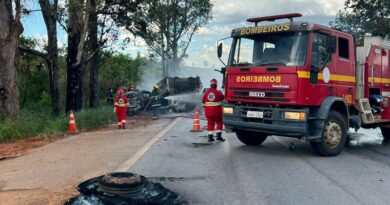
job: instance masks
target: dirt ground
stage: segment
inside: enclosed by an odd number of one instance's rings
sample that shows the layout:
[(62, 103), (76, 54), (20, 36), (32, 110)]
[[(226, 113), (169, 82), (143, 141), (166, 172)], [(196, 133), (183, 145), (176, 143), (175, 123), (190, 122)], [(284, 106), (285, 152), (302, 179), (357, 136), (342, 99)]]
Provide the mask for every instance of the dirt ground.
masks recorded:
[(0, 205), (17, 205), (21, 204), (32, 205), (38, 204), (43, 205), (62, 204), (71, 197), (78, 194), (76, 188), (78, 184), (90, 178), (111, 172), (132, 156), (136, 152), (162, 129), (172, 121), (168, 118), (162, 118), (157, 120), (153, 120), (147, 117), (130, 118), (128, 129), (117, 129), (115, 125), (108, 126), (96, 131), (64, 136), (49, 138), (32, 138), (8, 143), (0, 144), (0, 165)]

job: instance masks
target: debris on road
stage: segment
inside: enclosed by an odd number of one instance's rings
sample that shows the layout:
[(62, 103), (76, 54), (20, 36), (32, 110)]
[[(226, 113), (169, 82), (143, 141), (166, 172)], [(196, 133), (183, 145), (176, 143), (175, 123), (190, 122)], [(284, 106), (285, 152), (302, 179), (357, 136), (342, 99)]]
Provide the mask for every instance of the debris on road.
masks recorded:
[(78, 188), (80, 195), (72, 198), (67, 201), (64, 205), (95, 205), (118, 204), (141, 205), (145, 204), (166, 205), (175, 205), (186, 204), (186, 202), (178, 196), (178, 194), (167, 189), (159, 183), (150, 181), (146, 177), (132, 173), (124, 172), (117, 172), (115, 173), (111, 173), (90, 179), (80, 184)]
[(158, 110), (172, 111), (177, 112), (183, 112), (191, 110), (195, 108), (200, 101), (199, 94), (202, 88), (202, 84), (199, 77), (190, 77), (186, 78), (172, 77), (166, 77), (156, 84), (151, 92), (143, 90), (138, 92), (137, 90), (126, 93), (126, 97), (129, 99), (129, 103), (128, 112), (130, 115), (135, 114), (140, 112), (149, 111), (153, 108), (152, 101), (158, 99)]

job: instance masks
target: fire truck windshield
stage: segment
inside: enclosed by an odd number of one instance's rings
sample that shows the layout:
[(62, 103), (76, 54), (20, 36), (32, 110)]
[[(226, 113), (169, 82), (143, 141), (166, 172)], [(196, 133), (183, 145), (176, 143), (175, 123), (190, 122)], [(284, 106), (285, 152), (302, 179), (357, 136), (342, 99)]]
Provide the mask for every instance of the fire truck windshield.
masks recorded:
[(306, 56), (308, 48), (308, 32), (281, 32), (279, 33), (272, 33), (234, 38), (231, 55), (229, 61), (229, 66), (238, 66), (242, 65), (251, 66), (263, 66), (267, 65), (282, 66), (301, 66), (305, 64)]

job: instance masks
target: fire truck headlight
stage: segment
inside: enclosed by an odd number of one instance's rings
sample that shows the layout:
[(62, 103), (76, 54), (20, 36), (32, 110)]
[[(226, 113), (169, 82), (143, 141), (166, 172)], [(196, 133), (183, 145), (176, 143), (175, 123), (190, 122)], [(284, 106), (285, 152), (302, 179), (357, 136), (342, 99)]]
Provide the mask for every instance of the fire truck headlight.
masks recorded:
[(223, 107), (223, 113), (226, 114), (233, 114), (233, 107)]
[(306, 114), (305, 112), (284, 112), (284, 119), (297, 120), (305, 120)]

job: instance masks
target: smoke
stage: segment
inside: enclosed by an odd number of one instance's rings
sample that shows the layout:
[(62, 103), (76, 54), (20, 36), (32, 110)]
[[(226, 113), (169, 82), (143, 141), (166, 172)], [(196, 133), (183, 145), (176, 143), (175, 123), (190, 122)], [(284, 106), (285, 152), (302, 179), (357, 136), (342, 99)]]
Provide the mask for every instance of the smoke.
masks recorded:
[(349, 136), (349, 145), (356, 146), (371, 145), (375, 145), (382, 144), (383, 138), (383, 137), (379, 128), (371, 129), (365, 129), (361, 128), (356, 132), (355, 133), (353, 129), (350, 129), (348, 134)]
[[(204, 68), (187, 66), (183, 66), (181, 67), (180, 67), (176, 75), (168, 77), (181, 77), (185, 78), (190, 77), (195, 77), (199, 76), (203, 86), (203, 88), (208, 88), (210, 80), (214, 78), (217, 79), (218, 83), (218, 88), (221, 89), (223, 76), (222, 75), (222, 74), (218, 72), (211, 68)], [(141, 78), (141, 81), (137, 84), (137, 88), (140, 90), (144, 90), (151, 91), (153, 87), (153, 85), (157, 83), (162, 80), (162, 78), (160, 72), (155, 72), (159, 69), (158, 65), (152, 65), (147, 68), (145, 68), (144, 73)]]

